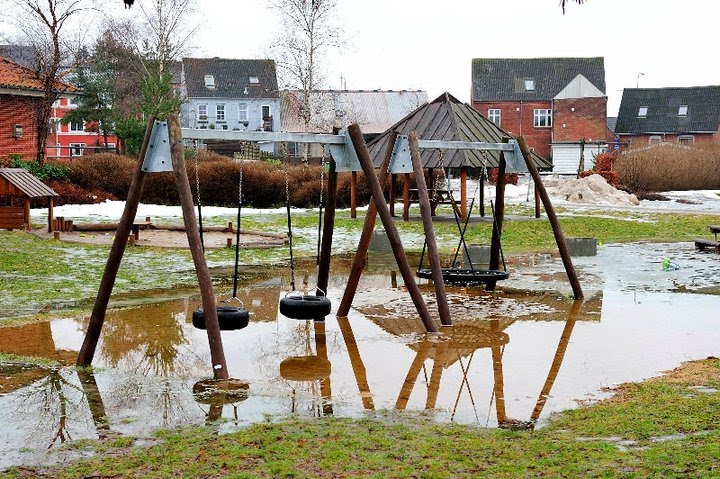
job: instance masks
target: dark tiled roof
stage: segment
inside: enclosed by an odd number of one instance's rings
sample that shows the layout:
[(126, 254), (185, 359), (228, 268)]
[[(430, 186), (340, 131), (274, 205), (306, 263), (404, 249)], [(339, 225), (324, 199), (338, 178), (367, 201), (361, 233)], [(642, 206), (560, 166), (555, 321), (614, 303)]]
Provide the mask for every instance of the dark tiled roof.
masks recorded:
[(606, 126), (608, 130), (612, 133), (616, 132), (615, 131), (617, 121), (617, 117), (606, 117)]
[[(275, 61), (267, 59), (231, 59), (209, 58), (183, 58), (183, 65), (188, 98), (277, 98), (278, 94)], [(208, 89), (205, 85), (205, 75), (213, 75), (216, 89)], [(250, 76), (258, 78), (258, 83), (250, 83)]]
[[(625, 89), (622, 98), (615, 133), (622, 134), (653, 133), (672, 133), (713, 132), (718, 130), (720, 119), (720, 86), (707, 86), (703, 87), (636, 89)], [(682, 116), (678, 114), (680, 105), (687, 105), (687, 114)], [(645, 118), (638, 117), (640, 107), (647, 107), (647, 113)]]
[[(444, 93), (432, 102), (421, 106), (368, 144), (368, 149), (376, 167), (381, 165), (388, 144), (390, 132), (394, 130), (401, 134), (406, 135), (413, 130), (417, 132), (419, 139), (489, 142), (498, 143), (505, 137), (512, 138), (513, 136), (496, 125), (471, 106), (464, 104), (448, 93)], [(454, 150), (445, 150), (443, 154), (443, 167), (481, 167), (485, 164), (489, 167), (496, 167), (499, 162), (500, 151)], [(438, 167), (439, 151), (424, 148), (421, 152), (421, 160), (423, 167)], [(539, 168), (551, 168), (551, 163), (533, 153), (533, 158)]]
[[(472, 88), (474, 101), (550, 101), (580, 73), (605, 94), (605, 82), (604, 57), (594, 58), (550, 58), (504, 59), (477, 58), (472, 60)], [(525, 91), (525, 80), (534, 80), (535, 91)]]

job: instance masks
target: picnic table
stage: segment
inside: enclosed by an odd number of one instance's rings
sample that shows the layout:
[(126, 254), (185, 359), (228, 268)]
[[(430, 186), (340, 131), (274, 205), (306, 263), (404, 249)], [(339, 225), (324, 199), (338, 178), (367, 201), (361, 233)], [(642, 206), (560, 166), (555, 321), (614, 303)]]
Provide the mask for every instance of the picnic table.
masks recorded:
[(720, 231), (720, 225), (708, 225), (709, 230), (714, 236), (714, 240), (704, 239), (694, 239), (695, 246), (699, 251), (703, 251), (707, 249), (711, 249), (715, 250), (715, 252), (720, 254), (720, 243), (717, 236)]

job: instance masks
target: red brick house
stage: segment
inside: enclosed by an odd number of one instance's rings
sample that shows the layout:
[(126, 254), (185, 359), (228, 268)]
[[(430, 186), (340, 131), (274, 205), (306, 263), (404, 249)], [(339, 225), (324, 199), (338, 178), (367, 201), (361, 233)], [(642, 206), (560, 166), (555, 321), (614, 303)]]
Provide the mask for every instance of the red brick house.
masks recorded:
[(609, 133), (606, 126), (607, 100), (605, 85), (604, 58), (591, 58), (474, 59), (472, 65), (472, 106), (504, 129), (516, 135), (525, 137), (529, 145), (540, 156), (553, 159), (553, 171), (564, 173), (577, 172), (582, 156), (585, 169), (592, 167), (594, 155), (606, 150)]
[[(4, 58), (0, 57), (0, 158), (5, 158), (12, 154), (18, 154), (27, 159), (35, 159), (37, 152), (37, 111), (43, 96), (43, 85), (32, 70)], [(61, 97), (67, 98), (74, 95), (75, 88), (66, 84), (59, 84), (58, 88), (64, 91)]]
[(720, 86), (706, 86), (702, 87), (624, 89), (615, 130), (623, 145), (631, 147), (644, 146), (662, 142), (669, 142), (683, 144), (720, 143)]
[(46, 158), (59, 158), (68, 159), (85, 156), (99, 151), (116, 151), (119, 145), (118, 138), (114, 135), (108, 135), (106, 148), (104, 135), (98, 131), (97, 126), (86, 122), (72, 122), (65, 125), (59, 121), (70, 111), (76, 107), (74, 97), (59, 98), (53, 105), (51, 121), (52, 127), (48, 134), (46, 149)]

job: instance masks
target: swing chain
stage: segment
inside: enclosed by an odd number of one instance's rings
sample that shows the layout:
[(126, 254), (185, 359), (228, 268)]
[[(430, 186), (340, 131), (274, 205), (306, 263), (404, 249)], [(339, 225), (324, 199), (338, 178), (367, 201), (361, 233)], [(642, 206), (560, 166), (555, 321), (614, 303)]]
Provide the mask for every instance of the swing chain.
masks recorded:
[(200, 182), (199, 175), (199, 158), (198, 145), (197, 140), (193, 140), (194, 153), (193, 157), (194, 161), (195, 176), (197, 204), (201, 208)]
[(322, 145), (322, 153), (321, 166), (320, 189), (320, 198), (319, 202), (321, 208), (323, 205), (323, 198), (324, 180), (324, 176), (326, 161), (326, 145)]
[(286, 203), (287, 216), (289, 249), (290, 259), (290, 270), (291, 276), (290, 280), (291, 290), (295, 292), (295, 273), (294, 268), (293, 245), (293, 239), (291, 217), (291, 209), (289, 189), (289, 180), (287, 159), (287, 146), (285, 142), (282, 142), (280, 146), (280, 152), (282, 159), (285, 183)]

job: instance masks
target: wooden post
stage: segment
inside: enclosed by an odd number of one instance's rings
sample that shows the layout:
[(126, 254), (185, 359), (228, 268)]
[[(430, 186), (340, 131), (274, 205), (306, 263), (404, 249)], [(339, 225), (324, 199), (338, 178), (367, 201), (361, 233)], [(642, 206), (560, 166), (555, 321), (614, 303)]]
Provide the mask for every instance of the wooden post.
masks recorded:
[(351, 218), (357, 218), (356, 206), (357, 208), (357, 172), (352, 170), (351, 175), (350, 191), (351, 213)]
[(316, 295), (327, 294), (331, 256), (332, 243), (334, 227), (334, 221), (336, 209), (337, 187), (337, 178), (336, 165), (334, 160), (330, 157), (327, 185), (326, 202), (324, 216), (323, 233), (319, 260), (318, 265), (317, 288)]
[(230, 248), (233, 246), (233, 242), (232, 238), (226, 238), (226, 245), (229, 249)]
[(409, 221), (410, 194), (409, 189), (410, 191), (410, 176), (407, 172), (403, 175), (404, 177), (403, 192), (403, 221)]
[(485, 188), (486, 172), (484, 168), (481, 172), (480, 184), (479, 193), (479, 202), (480, 216), (485, 218)]
[[(390, 178), (389, 204), (390, 209), (390, 213), (392, 217), (396, 216), (395, 210), (396, 188), (396, 175), (391, 173)], [(396, 131), (394, 135), (397, 135)], [(381, 173), (382, 175), (382, 170)]]
[(572, 288), (575, 299), (583, 299), (583, 293), (573, 265), (561, 227), (548, 194), (542, 182), (537, 168), (531, 156), (526, 142), (523, 137), (518, 137), (518, 143), (530, 173), (534, 181), (548, 218), (552, 227), (557, 246), (565, 268), (566, 273)]
[(54, 240), (60, 240), (60, 232), (58, 231), (54, 231), (53, 234)]
[(54, 198), (52, 197), (48, 197), (48, 232), (52, 232), (53, 228), (52, 229), (53, 224), (54, 214)]
[(540, 199), (539, 191), (536, 184), (535, 184), (533, 180), (534, 192), (535, 214), (535, 218), (541, 218)]
[[(501, 246), (502, 227), (504, 216), (504, 203), (505, 181), (506, 163), (503, 152), (501, 152), (498, 168), (498, 174), (496, 184), (496, 193), (493, 224), (495, 225), (492, 229), (490, 258), (489, 267), (490, 270), (498, 270), (500, 265), (501, 256), (500, 252)], [(486, 285), (486, 291), (495, 291), (496, 281), (489, 281)], [(504, 137), (502, 142), (506, 143), (510, 140)]]
[(430, 317), (427, 306), (417, 285), (404, 252), (399, 234), (391, 217), (381, 188), (363, 138), (361, 130), (357, 124), (353, 124), (348, 129), (355, 148), (365, 176), (371, 191), (372, 197), (383, 224), (400, 272), (418, 313), (428, 332), (437, 332), (437, 327)]
[(24, 199), (24, 216), (25, 230), (29, 232), (32, 228), (31, 229), (30, 208), (30, 199), (29, 197)]
[[(348, 313), (357, 290), (358, 283), (365, 264), (368, 250), (377, 216), (377, 207), (372, 200), (368, 206), (363, 228), (356, 253), (353, 259), (350, 272), (339, 308), (336, 313), (337, 317), (346, 317)], [(382, 190), (388, 178), (388, 168), (391, 158), (393, 148), (398, 134), (396, 131), (392, 131), (389, 136), (389, 141), (383, 162), (380, 168), (378, 180)]]
[(212, 281), (206, 261), (205, 261), (193, 204), (192, 196), (185, 163), (180, 123), (178, 116), (174, 114), (168, 118), (169, 138), (172, 162), (180, 204), (182, 208), (186, 233), (196, 271), (201, 294), (207, 333), (210, 349), (214, 379), (228, 379), (229, 375), (225, 358), (217, 315), (216, 302)]
[(462, 221), (466, 219), (468, 215), (467, 206), (467, 182), (468, 172), (466, 166), (462, 166), (460, 170), (461, 190), (461, 195), (460, 199), (461, 205), (461, 215)]
[(79, 352), (76, 364), (78, 366), (89, 366), (92, 362), (104, 321), (107, 307), (117, 274), (125, 249), (127, 239), (136, 214), (146, 174), (142, 170), (142, 165), (148, 146), (150, 135), (155, 118), (151, 117), (148, 122), (138, 161), (130, 185), (124, 211), (115, 236), (108, 258), (95, 301), (84, 340)]
[(412, 162), (415, 173), (420, 209), (426, 241), (428, 254), (436, 296), (437, 305), (440, 318), (442, 325), (452, 325), (444, 282), (432, 220), (432, 212), (422, 167), (419, 150), (417, 134), (415, 131), (411, 131), (408, 136), (410, 150)]

